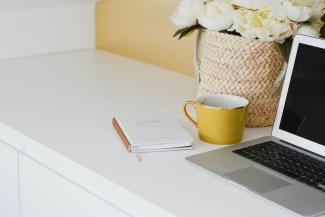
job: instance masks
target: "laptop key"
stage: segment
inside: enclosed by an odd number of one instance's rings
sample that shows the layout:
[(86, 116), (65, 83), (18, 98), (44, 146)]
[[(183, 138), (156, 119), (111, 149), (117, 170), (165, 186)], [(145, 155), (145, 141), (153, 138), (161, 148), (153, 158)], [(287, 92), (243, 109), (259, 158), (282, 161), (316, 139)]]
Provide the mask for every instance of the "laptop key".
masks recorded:
[(297, 151), (276, 143), (272, 141), (269, 141), (235, 150), (233, 152), (239, 155), (276, 171), (297, 180), (314, 188), (325, 192), (325, 162), (316, 159)]

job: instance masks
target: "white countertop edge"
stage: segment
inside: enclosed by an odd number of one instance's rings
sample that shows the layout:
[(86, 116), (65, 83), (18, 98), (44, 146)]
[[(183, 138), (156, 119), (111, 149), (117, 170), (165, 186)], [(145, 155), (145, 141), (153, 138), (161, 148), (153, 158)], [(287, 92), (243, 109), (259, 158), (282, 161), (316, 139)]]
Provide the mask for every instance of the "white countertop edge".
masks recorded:
[[(58, 153), (48, 148), (34, 140), (19, 132), (3, 123), (0, 122), (0, 140), (15, 148), (19, 153), (36, 161), (57, 174), (103, 201), (115, 207), (123, 212), (135, 217), (152, 217), (154, 212), (154, 217), (176, 217), (175, 215), (165, 210), (122, 187), (96, 174), (90, 170), (78, 164)], [(127, 208), (127, 213), (125, 209), (125, 208)]]

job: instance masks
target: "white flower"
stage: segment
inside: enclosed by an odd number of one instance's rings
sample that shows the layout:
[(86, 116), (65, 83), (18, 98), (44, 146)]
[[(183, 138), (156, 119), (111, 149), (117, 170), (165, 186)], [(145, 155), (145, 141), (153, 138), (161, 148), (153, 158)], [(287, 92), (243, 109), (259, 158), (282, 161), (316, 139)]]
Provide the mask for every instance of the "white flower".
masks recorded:
[(203, 8), (204, 4), (205, 3), (201, 0), (181, 0), (176, 11), (175, 11), (171, 17), (172, 22), (177, 26), (182, 27), (188, 27), (193, 25), (196, 24), (197, 18), (198, 15)]
[(288, 18), (293, 21), (298, 22), (303, 22), (308, 20), (314, 16), (320, 16), (323, 11), (324, 8), (323, 3), (324, 5), (324, 0), (285, 0), (283, 4), (285, 8)]
[(285, 39), (292, 35), (295, 30), (295, 23), (291, 22), (286, 18), (282, 19), (279, 19), (273, 15), (269, 9), (254, 10), (250, 10), (242, 8), (236, 10), (234, 17), (234, 29), (242, 35), (247, 38), (251, 39), (258, 38), (264, 41), (277, 41), (281, 42)]
[(231, 3), (235, 5), (243, 8), (255, 10), (262, 9), (270, 9), (274, 15), (275, 16), (280, 19), (284, 19), (286, 16), (285, 10), (282, 4), (283, 0), (231, 0)]
[(316, 4), (314, 9), (314, 13), (312, 17), (312, 19), (316, 19), (320, 18), (318, 19), (322, 18), (325, 13), (325, 0), (320, 0), (317, 6), (317, 4)]
[(234, 9), (232, 5), (227, 1), (223, 0), (215, 0), (209, 2), (205, 4), (204, 8), (198, 18), (199, 23), (203, 26), (208, 29), (215, 30), (219, 31), (228, 29), (232, 24), (233, 22), (233, 17)]
[(324, 22), (320, 19), (322, 18), (313, 18), (308, 21), (308, 24), (304, 24), (299, 26), (297, 30), (294, 34), (295, 35), (299, 34), (304, 35), (310, 36), (313, 37), (320, 37), (320, 33), (322, 26), (323, 28)]
[(268, 1), (266, 0), (232, 0), (231, 3), (238, 6), (248, 9), (253, 9), (253, 10), (265, 8), (268, 3)]
[(294, 36), (298, 35), (298, 34), (314, 37), (318, 37), (320, 36), (320, 32), (312, 26), (307, 24), (303, 24), (305, 25), (301, 25), (294, 34)]
[(264, 8), (269, 8), (274, 16), (277, 17), (277, 18), (283, 20), (281, 19), (285, 19), (287, 18), (286, 13), (286, 11), (284, 7), (283, 6), (283, 0), (268, 0), (267, 6)]

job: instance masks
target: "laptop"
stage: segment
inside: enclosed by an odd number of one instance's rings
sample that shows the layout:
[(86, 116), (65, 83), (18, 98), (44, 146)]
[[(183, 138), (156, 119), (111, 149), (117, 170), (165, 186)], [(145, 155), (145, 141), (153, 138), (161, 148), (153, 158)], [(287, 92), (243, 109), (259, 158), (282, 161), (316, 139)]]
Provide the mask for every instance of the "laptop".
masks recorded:
[(294, 39), (276, 117), (271, 136), (265, 137), (220, 149), (188, 157), (186, 159), (242, 187), (272, 201), (277, 204), (303, 216), (318, 216), (325, 213), (325, 40), (299, 35)]

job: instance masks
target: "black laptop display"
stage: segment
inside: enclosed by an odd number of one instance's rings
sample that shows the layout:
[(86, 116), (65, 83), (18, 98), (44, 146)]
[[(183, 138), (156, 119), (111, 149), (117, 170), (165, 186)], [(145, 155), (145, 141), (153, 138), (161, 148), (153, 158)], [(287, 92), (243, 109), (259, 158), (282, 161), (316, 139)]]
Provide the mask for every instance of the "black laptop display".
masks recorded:
[(290, 84), (280, 125), (280, 129), (323, 145), (325, 145), (325, 50), (320, 48), (304, 44), (299, 44)]

